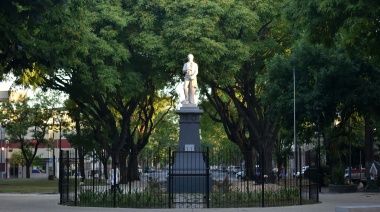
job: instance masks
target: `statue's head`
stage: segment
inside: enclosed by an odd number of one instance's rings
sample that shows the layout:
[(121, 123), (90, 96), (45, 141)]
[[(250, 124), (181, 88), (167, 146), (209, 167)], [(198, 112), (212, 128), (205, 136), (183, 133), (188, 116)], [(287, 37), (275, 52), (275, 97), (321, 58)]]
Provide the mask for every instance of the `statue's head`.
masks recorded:
[(188, 56), (188, 60), (191, 61), (193, 61), (194, 57), (192, 54), (189, 54)]

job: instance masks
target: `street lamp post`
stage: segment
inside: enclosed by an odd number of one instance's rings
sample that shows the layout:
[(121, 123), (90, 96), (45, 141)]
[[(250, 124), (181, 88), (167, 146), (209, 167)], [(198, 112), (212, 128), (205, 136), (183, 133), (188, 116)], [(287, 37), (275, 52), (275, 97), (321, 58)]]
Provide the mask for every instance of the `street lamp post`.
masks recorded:
[(62, 163), (61, 165), (62, 161), (62, 133), (61, 135), (62, 131), (62, 120), (63, 122), (62, 118), (63, 114), (61, 112), (59, 115), (59, 120), (58, 118), (59, 124), (59, 168), (60, 166), (59, 173), (59, 192), (61, 193), (62, 180), (63, 176), (62, 169), (61, 170)]
[(53, 153), (52, 156), (52, 162), (53, 166), (52, 164), (53, 172), (52, 170), (53, 174), (53, 178), (57, 177), (56, 176), (56, 167), (55, 152), (55, 146), (54, 133), (55, 135), (54, 126), (54, 117), (53, 120), (51, 127), (52, 135), (52, 137), (50, 137), (52, 143), (51, 144)]
[(7, 140), (5, 140), (6, 146), (7, 147), (5, 151), (6, 155), (5, 153), (5, 169), (6, 173), (5, 174), (6, 178), (8, 178), (8, 157), (9, 145), (9, 141)]
[(4, 153), (3, 154), (4, 149), (3, 144), (3, 131), (1, 127), (0, 132), (0, 145), (1, 149), (0, 162), (0, 178), (3, 178), (3, 167), (2, 160)]
[(53, 147), (53, 174), (55, 178), (56, 174), (56, 167), (55, 152), (55, 148), (56, 144), (55, 146), (54, 131), (54, 125), (53, 127), (53, 133), (52, 137)]
[[(61, 130), (62, 124), (62, 119), (60, 119), (59, 122), (59, 143), (60, 141), (59, 148), (59, 165), (60, 167), (62, 166), (61, 162), (62, 164), (62, 137), (61, 132), (62, 128)], [(59, 177), (60, 187), (61, 189), (61, 185), (63, 184), (61, 184), (63, 175), (62, 174), (64, 173), (61, 173), (62, 169), (60, 168)]]
[(4, 148), (2, 145), (1, 150), (1, 154), (2, 152), (0, 159), (1, 159), (0, 164), (1, 168), (0, 166), (1, 169), (1, 173), (0, 171), (1, 175), (1, 178), (3, 178), (3, 169), (2, 160), (4, 153), (3, 154), (4, 150)]
[[(352, 163), (352, 143), (350, 135), (351, 133), (351, 122), (349, 118), (349, 136), (348, 134), (349, 138), (349, 181), (350, 185), (352, 181), (351, 171), (353, 170), (351, 170), (352, 166), (351, 161)], [(361, 174), (361, 169), (360, 172)]]
[(60, 148), (59, 146), (60, 154), (60, 159), (61, 161), (61, 157), (62, 143), (62, 134), (61, 136), (62, 128), (62, 119), (60, 119), (59, 122), (59, 138), (60, 146), (59, 144)]

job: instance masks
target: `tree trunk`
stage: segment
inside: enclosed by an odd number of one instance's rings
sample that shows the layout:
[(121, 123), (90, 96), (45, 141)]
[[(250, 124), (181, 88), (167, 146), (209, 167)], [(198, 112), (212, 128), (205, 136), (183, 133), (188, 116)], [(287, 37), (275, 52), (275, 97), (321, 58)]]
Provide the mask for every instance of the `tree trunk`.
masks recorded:
[(247, 179), (250, 180), (254, 180), (255, 178), (256, 169), (255, 165), (256, 159), (256, 152), (252, 149), (254, 148), (250, 148), (250, 150), (241, 150), (242, 153), (244, 158), (245, 166), (246, 167), (241, 167), (245, 170)]
[(129, 182), (135, 181), (136, 180), (140, 180), (140, 174), (138, 171), (138, 153), (136, 149), (132, 147), (136, 146), (134, 145), (132, 145), (131, 152), (129, 156), (128, 165), (128, 169), (127, 178)]
[(30, 178), (30, 168), (31, 164), (26, 164), (26, 178)]
[(277, 176), (275, 177), (280, 178), (280, 174), (283, 174), (284, 173), (283, 166), (283, 161), (282, 156), (278, 157), (277, 158), (277, 170), (278, 168)]
[[(103, 175), (104, 173), (104, 179), (106, 179), (107, 181), (108, 177), (108, 170), (107, 163), (108, 159), (104, 160), (102, 160), (103, 170), (104, 170)], [(101, 177), (100, 178), (101, 180)]]
[(260, 158), (263, 160), (260, 165), (262, 164), (265, 166), (263, 167), (260, 166), (260, 169), (263, 169), (264, 173), (264, 175), (266, 175), (268, 179), (268, 182), (272, 182), (273, 184), (275, 177), (274, 179), (272, 160), (272, 155), (273, 145), (266, 143), (262, 149), (261, 151), (262, 155)]
[(120, 182), (123, 184), (127, 183), (127, 162), (128, 152), (126, 151), (122, 151), (120, 154), (119, 158), (120, 164)]
[(78, 150), (79, 160), (79, 170), (81, 178), (82, 183), (86, 177), (84, 163), (85, 165), (84, 158), (83, 148), (79, 148)]
[[(81, 180), (83, 183), (86, 177), (85, 168), (85, 159), (84, 161), (85, 154), (84, 149), (82, 145), (78, 145), (80, 146), (76, 149), (78, 149), (79, 163), (79, 171), (77, 170), (75, 170), (75, 173), (79, 172), (81, 177)], [(75, 122), (76, 136), (78, 140), (81, 140), (82, 132), (81, 128), (80, 121), (78, 118), (74, 118)]]

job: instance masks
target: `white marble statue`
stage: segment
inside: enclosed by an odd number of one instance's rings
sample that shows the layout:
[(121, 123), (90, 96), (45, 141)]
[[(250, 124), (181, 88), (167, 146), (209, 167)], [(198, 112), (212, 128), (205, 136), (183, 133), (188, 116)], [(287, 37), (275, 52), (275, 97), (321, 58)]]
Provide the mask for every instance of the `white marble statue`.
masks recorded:
[(181, 102), (183, 103), (181, 104), (196, 104), (195, 101), (195, 90), (197, 87), (197, 81), (198, 67), (197, 63), (193, 62), (194, 57), (191, 53), (188, 56), (188, 62), (184, 64), (182, 71), (185, 73), (184, 82), (184, 88), (185, 100)]

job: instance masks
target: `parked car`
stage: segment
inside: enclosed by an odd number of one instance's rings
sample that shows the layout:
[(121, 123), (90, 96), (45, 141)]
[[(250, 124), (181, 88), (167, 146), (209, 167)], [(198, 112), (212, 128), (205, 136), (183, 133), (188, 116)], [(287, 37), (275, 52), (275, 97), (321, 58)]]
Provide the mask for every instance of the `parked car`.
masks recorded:
[(226, 171), (226, 166), (222, 164), (220, 166), (219, 164), (218, 171), (222, 171), (222, 172)]
[(308, 169), (309, 169), (309, 166), (303, 166), (300, 173), (299, 170), (298, 172), (293, 174), (294, 177), (300, 177), (300, 174), (303, 176), (304, 172)]
[(284, 173), (279, 173), (278, 176), (279, 179), (283, 179), (281, 178), (285, 179), (286, 178), (286, 174)]
[(240, 171), (241, 171), (241, 168), (238, 166), (230, 166), (227, 168), (227, 172), (234, 174), (235, 174)]
[(70, 174), (71, 173), (64, 171), (63, 171), (62, 174), (62, 176), (68, 176), (69, 178)]
[(142, 173), (142, 169), (140, 165), (138, 165), (138, 171), (141, 176)]
[(218, 166), (217, 165), (213, 165), (211, 166), (210, 167), (210, 171), (214, 171), (218, 170)]
[[(236, 173), (236, 178), (240, 180), (245, 179), (246, 177), (246, 172), (247, 171), (243, 170)], [(255, 179), (259, 177), (260, 177), (260, 172), (256, 171), (255, 174)], [(268, 176), (266, 175), (264, 175), (264, 178), (268, 178)]]
[[(361, 182), (366, 182), (367, 180), (366, 175), (365, 177), (366, 171), (365, 167), (360, 169), (358, 168), (356, 169), (351, 169), (351, 178), (352, 182), (357, 183), (357, 184)], [(348, 167), (346, 170), (345, 168), (345, 174), (344, 176), (346, 180), (349, 180), (350, 178), (349, 171)]]
[(243, 170), (236, 173), (236, 178), (240, 180), (244, 179), (246, 177), (246, 173), (245, 170)]
[(155, 167), (153, 166), (149, 166), (145, 167), (145, 168), (144, 172), (147, 173), (151, 173), (156, 171)]
[(32, 173), (41, 173), (41, 171), (37, 169), (32, 169)]

